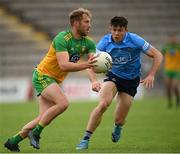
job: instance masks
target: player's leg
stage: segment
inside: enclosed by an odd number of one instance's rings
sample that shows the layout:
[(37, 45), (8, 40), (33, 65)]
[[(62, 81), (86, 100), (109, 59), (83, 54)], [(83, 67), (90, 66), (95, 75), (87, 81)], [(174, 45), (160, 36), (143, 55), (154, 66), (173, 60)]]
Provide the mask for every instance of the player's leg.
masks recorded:
[(28, 123), (20, 130), (18, 134), (15, 135), (6, 141), (5, 146), (7, 148), (12, 151), (18, 152), (19, 150), (20, 152), (18, 143), (22, 141), (25, 137), (26, 138), (30, 130), (32, 130), (39, 122), (41, 117), (46, 110), (53, 105), (52, 102), (50, 102), (45, 99), (43, 99), (40, 95), (39, 97), (39, 116), (37, 117), (33, 120)]
[(69, 104), (67, 99), (65, 95), (61, 89), (60, 88), (58, 84), (54, 83), (53, 83), (47, 87), (42, 93), (42, 97), (48, 100), (53, 102), (55, 104), (46, 110), (46, 111), (42, 116), (40, 120), (40, 122), (43, 126), (47, 126), (54, 118), (66, 110)]
[(41, 96), (38, 97), (39, 103), (39, 116), (37, 117), (33, 120), (24, 126), (20, 132), (20, 135), (24, 137), (28, 137), (27, 136), (30, 130), (32, 130), (39, 122), (42, 116), (50, 107), (54, 105), (54, 103), (49, 101), (50, 100), (48, 100)]
[[(33, 74), (33, 85), (38, 93), (38, 95), (41, 95), (41, 98), (52, 104), (41, 116), (38, 124), (33, 129), (33, 130), (28, 133), (28, 136), (30, 140), (30, 144), (35, 148), (39, 149), (39, 141), (40, 135), (44, 127), (50, 123), (55, 117), (61, 113), (67, 108), (68, 104), (68, 102), (65, 95), (64, 95), (59, 86), (56, 82), (56, 80), (46, 75), (44, 75), (35, 70)], [(44, 102), (45, 104), (45, 101), (41, 102), (43, 103)]]
[(115, 120), (113, 128), (112, 137), (112, 141), (114, 142), (118, 142), (121, 136), (122, 125), (123, 126), (125, 122), (125, 120), (126, 118), (132, 103), (133, 99), (133, 97), (128, 94), (123, 92), (124, 93), (118, 93), (117, 98), (117, 103), (115, 113)]
[(111, 103), (117, 91), (116, 86), (113, 82), (109, 81), (105, 82), (104, 82), (100, 91), (100, 100), (98, 106), (91, 112), (87, 126), (83, 139), (80, 142), (76, 148), (77, 150), (86, 149), (88, 148), (88, 143), (92, 134), (98, 126), (100, 124), (102, 117), (103, 114)]
[(115, 120), (112, 133), (112, 141), (114, 142), (118, 142), (119, 138), (120, 139), (122, 127), (125, 122), (125, 120), (130, 108), (134, 97), (137, 92), (137, 87), (139, 86), (140, 78), (138, 77), (134, 78), (136, 79), (128, 80), (120, 78), (118, 78), (117, 85), (118, 92), (117, 99), (117, 104), (115, 112)]
[(30, 140), (30, 145), (37, 149), (41, 148), (40, 147), (39, 144), (40, 134), (42, 131), (44, 127), (39, 123), (42, 116), (48, 109), (54, 105), (54, 102), (48, 100), (41, 96), (39, 96), (39, 115), (37, 120), (32, 121), (25, 126), (23, 128), (24, 131), (28, 132), (28, 136)]
[(176, 106), (179, 107), (180, 107), (180, 102), (179, 89), (179, 82), (178, 78), (179, 77), (173, 79), (173, 90), (175, 95), (176, 101)]
[(173, 83), (171, 78), (167, 77), (166, 76), (165, 82), (166, 90), (166, 94), (168, 102), (168, 107), (171, 108), (172, 106), (172, 83)]
[(94, 132), (96, 128), (97, 128), (101, 121), (103, 113), (104, 113), (111, 103), (117, 91), (116, 86), (113, 82), (109, 81), (105, 82), (104, 83), (102, 86), (102, 89), (100, 91), (100, 99), (99, 103), (96, 108), (92, 111), (91, 115), (90, 115), (87, 127), (87, 130), (91, 132)]
[(178, 84), (175, 88), (176, 102), (176, 106), (179, 107), (180, 107), (180, 98), (179, 91), (179, 87)]
[[(60, 114), (66, 110), (68, 106), (68, 102), (66, 97), (60, 88), (58, 84), (54, 83), (51, 83), (46, 89), (45, 88), (41, 94), (41, 97), (48, 102), (52, 102), (53, 104), (44, 112), (40, 118), (39, 122), (33, 130), (29, 132), (28, 136), (30, 139), (30, 144), (35, 148), (39, 149), (39, 143), (40, 135), (44, 127), (45, 127), (54, 119)], [(43, 102), (42, 102), (40, 103), (45, 103)]]

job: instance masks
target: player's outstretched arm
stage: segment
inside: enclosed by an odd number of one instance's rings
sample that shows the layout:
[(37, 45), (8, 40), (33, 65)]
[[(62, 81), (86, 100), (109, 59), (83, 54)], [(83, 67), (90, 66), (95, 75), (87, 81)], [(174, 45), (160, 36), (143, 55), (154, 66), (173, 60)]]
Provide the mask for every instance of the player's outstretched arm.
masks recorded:
[(156, 49), (157, 48), (151, 46), (149, 50), (146, 54), (150, 57), (153, 58), (153, 63), (151, 68), (147, 76), (148, 77), (146, 77), (142, 80), (141, 81), (142, 84), (145, 85), (146, 88), (153, 88), (154, 86), (154, 81), (155, 75), (157, 71), (160, 66), (161, 63), (163, 59), (163, 57), (160, 51)]

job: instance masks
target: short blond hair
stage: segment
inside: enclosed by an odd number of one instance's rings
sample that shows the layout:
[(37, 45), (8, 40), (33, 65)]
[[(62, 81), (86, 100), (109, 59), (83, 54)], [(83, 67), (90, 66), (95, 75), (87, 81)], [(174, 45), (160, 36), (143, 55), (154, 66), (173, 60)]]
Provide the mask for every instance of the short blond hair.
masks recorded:
[(91, 18), (92, 16), (91, 12), (88, 10), (83, 8), (79, 8), (75, 10), (74, 9), (71, 13), (70, 11), (69, 17), (71, 26), (72, 24), (73, 26), (74, 21), (81, 21), (83, 16), (83, 14), (85, 14), (89, 17)]

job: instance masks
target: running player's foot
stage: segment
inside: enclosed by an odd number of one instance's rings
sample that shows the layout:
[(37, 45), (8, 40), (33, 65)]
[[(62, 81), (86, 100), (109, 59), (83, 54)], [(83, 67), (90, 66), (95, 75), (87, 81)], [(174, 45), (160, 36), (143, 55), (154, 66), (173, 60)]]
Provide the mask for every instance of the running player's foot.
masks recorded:
[(17, 144), (12, 144), (9, 139), (4, 143), (4, 147), (5, 147), (9, 150), (13, 152), (20, 152), (19, 145)]
[(88, 149), (89, 140), (81, 140), (79, 144), (77, 145), (76, 150), (79, 150)]
[(114, 125), (114, 128), (112, 134), (112, 142), (118, 142), (121, 136), (121, 132), (122, 128), (121, 126)]
[(37, 149), (40, 149), (39, 140), (40, 140), (40, 136), (38, 135), (33, 134), (33, 133), (31, 130), (28, 134), (28, 138), (30, 139), (30, 145)]

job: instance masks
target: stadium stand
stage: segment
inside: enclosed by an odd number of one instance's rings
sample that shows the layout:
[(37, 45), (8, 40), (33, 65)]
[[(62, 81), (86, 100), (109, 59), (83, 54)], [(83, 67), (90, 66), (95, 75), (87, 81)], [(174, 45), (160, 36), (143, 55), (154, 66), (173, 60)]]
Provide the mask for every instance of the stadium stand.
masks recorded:
[(90, 0), (92, 1), (78, 0), (74, 1), (70, 0), (15, 0), (17, 1), (9, 0), (0, 0), (0, 37), (1, 35), (0, 44), (1, 49), (0, 52), (1, 59), (0, 76), (4, 76), (30, 75), (32, 69), (46, 51), (49, 45), (49, 39), (51, 39), (60, 31), (65, 29), (69, 25), (68, 20), (68, 13), (75, 8), (84, 7), (92, 11), (93, 15), (91, 35), (97, 42), (102, 35), (108, 32), (108, 23), (110, 18), (116, 15), (122, 15), (127, 17), (129, 21), (129, 30), (143, 36), (148, 41), (160, 49), (166, 40), (168, 33), (175, 31), (180, 34), (180, 0), (153, 0), (149, 1), (141, 0)]
[(9, 15), (4, 9), (0, 8), (0, 37), (1, 35), (0, 44), (0, 77), (5, 77), (20, 76), (18, 77), (26, 76), (30, 76), (32, 71), (35, 66), (35, 65), (39, 60), (47, 49), (47, 40), (42, 37), (45, 37), (41, 34), (36, 32), (30, 27), (24, 24), (23, 24), (14, 16)]

